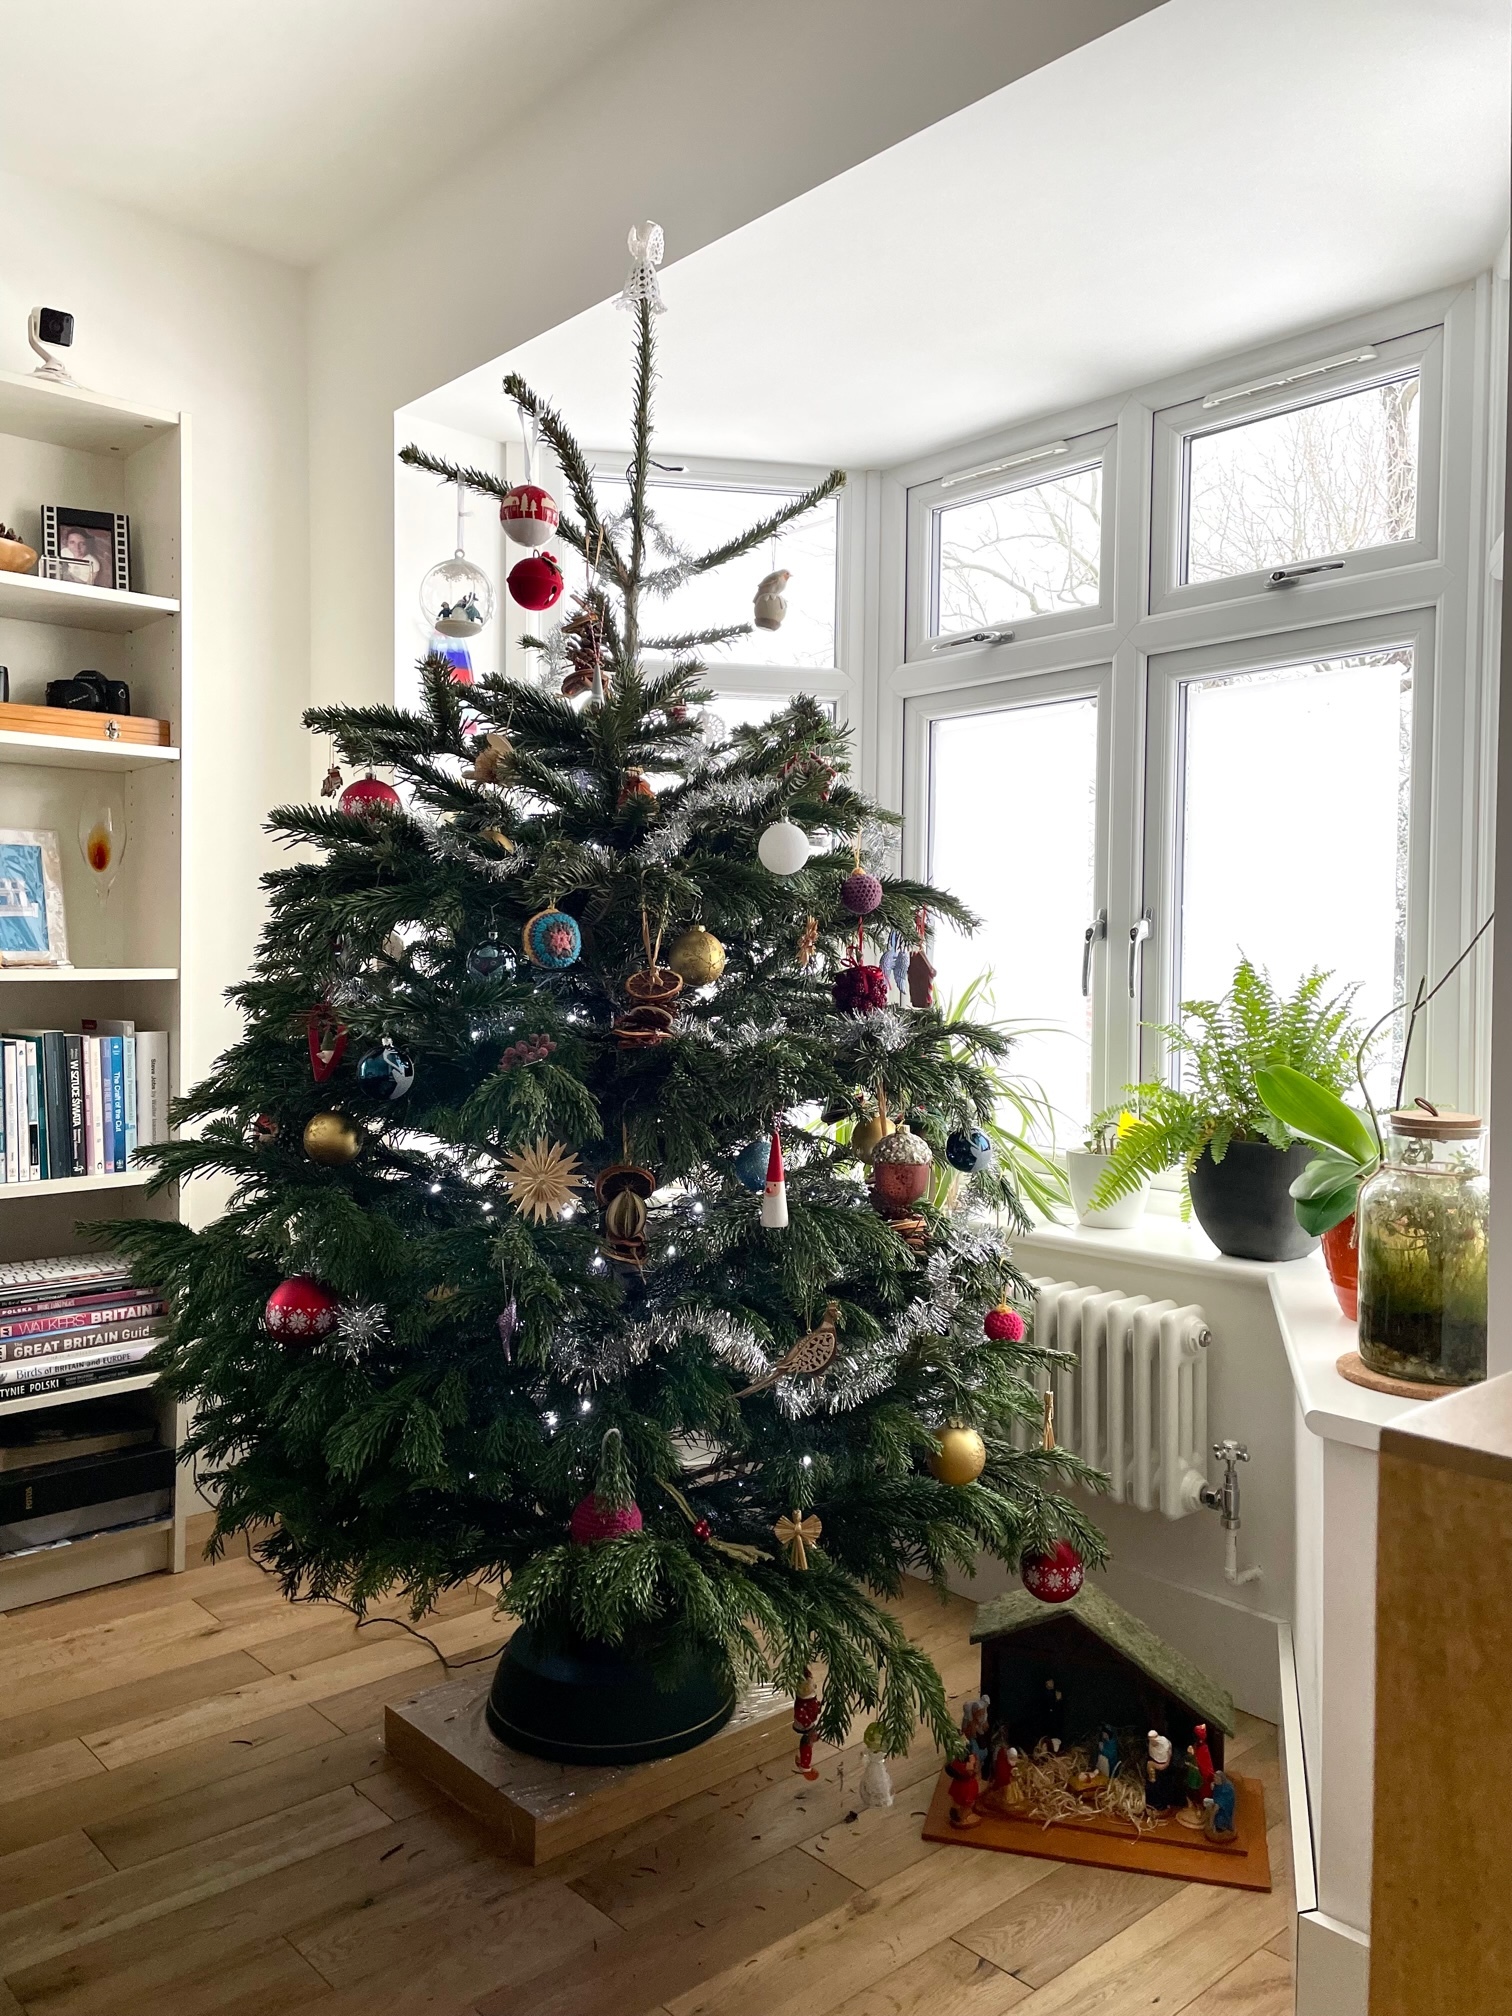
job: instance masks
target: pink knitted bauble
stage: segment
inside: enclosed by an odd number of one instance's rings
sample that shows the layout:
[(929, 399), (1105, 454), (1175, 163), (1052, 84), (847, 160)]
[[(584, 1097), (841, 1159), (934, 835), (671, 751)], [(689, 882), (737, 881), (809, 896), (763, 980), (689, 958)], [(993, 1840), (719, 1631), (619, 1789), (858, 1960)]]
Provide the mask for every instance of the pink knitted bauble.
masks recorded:
[(575, 1543), (585, 1545), (624, 1537), (642, 1531), (643, 1521), (640, 1509), (634, 1504), (624, 1507), (602, 1505), (591, 1492), (579, 1502), (570, 1517), (570, 1537)]
[(1004, 1305), (1000, 1305), (987, 1312), (984, 1321), (984, 1331), (987, 1337), (994, 1341), (1020, 1342), (1025, 1335), (1026, 1327), (1022, 1314)]

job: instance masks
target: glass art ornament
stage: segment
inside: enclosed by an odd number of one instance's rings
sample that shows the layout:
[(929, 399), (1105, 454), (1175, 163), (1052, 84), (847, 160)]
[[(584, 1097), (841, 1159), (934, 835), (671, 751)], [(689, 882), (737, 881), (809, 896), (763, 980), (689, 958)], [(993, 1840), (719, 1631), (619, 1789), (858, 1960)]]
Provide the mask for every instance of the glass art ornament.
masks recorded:
[(527, 959), (533, 964), (552, 970), (564, 970), (576, 962), (582, 950), (581, 930), (576, 919), (566, 912), (553, 908), (534, 913), (522, 929), (522, 948)]
[(493, 977), (507, 962), (508, 956), (501, 946), (491, 941), (486, 941), (470, 949), (467, 958), (467, 969), (472, 976), (485, 979)]
[(410, 1057), (401, 1052), (387, 1040), (380, 1049), (367, 1053), (359, 1062), (356, 1076), (364, 1091), (383, 1101), (397, 1101), (407, 1095), (414, 1083), (414, 1066)]
[(360, 1152), (364, 1141), (361, 1131), (347, 1116), (328, 1111), (316, 1113), (305, 1126), (302, 1145), (310, 1159), (325, 1166), (336, 1167), (350, 1164)]
[(752, 1141), (734, 1157), (730, 1166), (735, 1177), (742, 1187), (753, 1194), (760, 1194), (764, 1189), (771, 1145), (769, 1137), (762, 1136)]
[(494, 590), (484, 571), (466, 558), (464, 536), (465, 488), (460, 479), (457, 483), (457, 532), (454, 556), (433, 566), (421, 581), (420, 606), (427, 622), (442, 639), (465, 639), (480, 633), (494, 614)]
[(933, 1432), (939, 1449), (927, 1459), (927, 1468), (938, 1481), (956, 1487), (973, 1482), (981, 1475), (986, 1463), (986, 1446), (978, 1430), (958, 1424), (950, 1424)]
[(954, 1130), (948, 1137), (945, 1150), (946, 1158), (952, 1167), (965, 1174), (975, 1174), (987, 1168), (992, 1163), (993, 1153), (991, 1141), (981, 1129)]
[(118, 875), (128, 842), (128, 831), (123, 808), (107, 796), (86, 794), (78, 822), (79, 846), (97, 897), (103, 907)]
[(720, 978), (725, 969), (727, 958), (726, 948), (718, 938), (701, 926), (694, 926), (680, 935), (668, 952), (668, 965), (690, 987), (697, 988), (711, 984)]

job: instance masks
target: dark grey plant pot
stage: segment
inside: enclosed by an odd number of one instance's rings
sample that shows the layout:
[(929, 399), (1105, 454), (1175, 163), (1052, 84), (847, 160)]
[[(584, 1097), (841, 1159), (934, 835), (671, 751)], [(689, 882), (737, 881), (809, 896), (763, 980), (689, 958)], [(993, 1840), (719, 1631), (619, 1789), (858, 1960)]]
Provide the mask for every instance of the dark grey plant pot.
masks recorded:
[(521, 1626), (507, 1644), (495, 1674), (484, 1715), (493, 1734), (509, 1747), (560, 1763), (602, 1765), (644, 1762), (690, 1750), (718, 1732), (733, 1712), (736, 1697), (729, 1686), (691, 1654), (658, 1678), (650, 1666), (617, 1649), (583, 1640), (552, 1646)]
[(1298, 1259), (1312, 1252), (1320, 1243), (1298, 1225), (1289, 1186), (1318, 1152), (1305, 1142), (1280, 1151), (1267, 1143), (1232, 1141), (1220, 1163), (1205, 1149), (1190, 1172), (1189, 1186), (1193, 1210), (1203, 1230), (1224, 1255), (1271, 1262)]

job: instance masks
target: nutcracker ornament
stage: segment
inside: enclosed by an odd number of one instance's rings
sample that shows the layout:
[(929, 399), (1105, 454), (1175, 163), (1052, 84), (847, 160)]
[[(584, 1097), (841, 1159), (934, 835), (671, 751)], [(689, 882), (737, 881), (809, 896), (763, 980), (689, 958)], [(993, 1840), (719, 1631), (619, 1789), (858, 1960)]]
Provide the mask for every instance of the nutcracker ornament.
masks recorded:
[(806, 1668), (795, 1696), (792, 1727), (798, 1742), (794, 1768), (809, 1782), (817, 1780), (820, 1774), (813, 1764), (814, 1729), (821, 1711), (821, 1698), (810, 1668)]

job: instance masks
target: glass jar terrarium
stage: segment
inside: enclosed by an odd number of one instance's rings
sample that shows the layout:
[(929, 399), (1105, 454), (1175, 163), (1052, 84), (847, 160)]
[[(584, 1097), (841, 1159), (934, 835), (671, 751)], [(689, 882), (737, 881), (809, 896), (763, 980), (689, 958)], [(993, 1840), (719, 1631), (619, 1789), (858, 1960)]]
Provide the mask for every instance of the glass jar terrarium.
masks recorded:
[(1488, 1184), (1482, 1170), (1483, 1123), (1477, 1115), (1443, 1112), (1422, 1105), (1390, 1114), (1383, 1166), (1361, 1189), (1358, 1206), (1359, 1274), (1359, 1352), (1366, 1367), (1383, 1376), (1447, 1386), (1465, 1385), (1483, 1379), (1486, 1373)]

